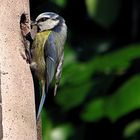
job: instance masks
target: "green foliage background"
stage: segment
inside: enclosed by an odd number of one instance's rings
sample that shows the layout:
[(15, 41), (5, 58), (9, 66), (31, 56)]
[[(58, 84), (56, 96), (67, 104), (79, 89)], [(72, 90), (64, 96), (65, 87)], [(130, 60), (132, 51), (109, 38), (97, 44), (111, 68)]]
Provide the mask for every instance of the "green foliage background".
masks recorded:
[(42, 114), (43, 126), (43, 140), (86, 140), (90, 139), (97, 140), (103, 139), (112, 140), (140, 140), (140, 133), (140, 89), (140, 44), (139, 40), (140, 34), (139, 26), (140, 12), (139, 8), (140, 4), (139, 0), (69, 0), (30, 0), (31, 10), (31, 16), (33, 19), (40, 13), (46, 11), (52, 11), (58, 13), (64, 17), (68, 26), (68, 38), (65, 47), (65, 57), (61, 83), (56, 97), (53, 97), (53, 84), (51, 87), (45, 103), (45, 107)]

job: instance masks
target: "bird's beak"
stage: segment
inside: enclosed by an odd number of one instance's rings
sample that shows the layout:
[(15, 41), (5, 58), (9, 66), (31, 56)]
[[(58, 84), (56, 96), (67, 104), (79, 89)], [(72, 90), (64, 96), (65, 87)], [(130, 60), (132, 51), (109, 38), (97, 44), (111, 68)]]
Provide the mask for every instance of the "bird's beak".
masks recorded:
[(37, 22), (36, 21), (32, 21), (31, 24), (31, 26), (37, 26)]

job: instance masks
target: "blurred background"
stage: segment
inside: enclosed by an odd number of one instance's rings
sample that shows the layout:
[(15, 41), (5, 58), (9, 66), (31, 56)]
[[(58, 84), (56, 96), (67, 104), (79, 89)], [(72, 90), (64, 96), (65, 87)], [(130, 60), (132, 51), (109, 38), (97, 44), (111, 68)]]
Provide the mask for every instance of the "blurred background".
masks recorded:
[(45, 104), (45, 107), (42, 113), (43, 136), (43, 140), (99, 140), (103, 139), (112, 140), (140, 140), (140, 63), (140, 0), (30, 0), (31, 14), (31, 18), (34, 19), (39, 14), (46, 11), (51, 11), (60, 14), (66, 21), (68, 28), (68, 37), (65, 46), (65, 57), (61, 82), (56, 97), (53, 96), (53, 85), (50, 87)]

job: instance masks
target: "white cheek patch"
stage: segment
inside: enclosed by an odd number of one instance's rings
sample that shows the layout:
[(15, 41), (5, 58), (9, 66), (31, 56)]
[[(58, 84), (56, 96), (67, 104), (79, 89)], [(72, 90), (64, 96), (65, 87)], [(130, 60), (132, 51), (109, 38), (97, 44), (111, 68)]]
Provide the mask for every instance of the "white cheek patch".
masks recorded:
[(59, 20), (55, 20), (49, 19), (43, 22), (38, 23), (38, 25), (40, 29), (40, 31), (48, 30), (54, 28), (57, 24), (58, 26)]
[(51, 29), (55, 27), (59, 22), (59, 20), (54, 20), (48, 19), (46, 22), (46, 27), (47, 29)]

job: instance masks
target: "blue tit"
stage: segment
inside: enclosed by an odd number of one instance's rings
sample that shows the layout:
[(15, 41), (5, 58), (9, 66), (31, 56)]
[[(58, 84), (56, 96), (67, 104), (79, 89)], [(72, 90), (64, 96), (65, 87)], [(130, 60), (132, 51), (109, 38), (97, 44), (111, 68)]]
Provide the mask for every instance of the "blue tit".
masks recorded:
[(33, 40), (28, 36), (26, 37), (32, 42), (31, 49), (31, 57), (30, 64), (31, 70), (33, 70), (37, 78), (40, 82), (41, 86), (41, 99), (37, 115), (37, 120), (39, 117), (44, 103), (46, 96), (47, 91), (48, 93), (48, 88), (54, 77), (55, 79), (54, 95), (56, 95), (57, 88), (59, 84), (61, 76), (63, 62), (64, 56), (64, 46), (67, 34), (67, 27), (63, 18), (57, 14), (52, 12), (46, 12), (41, 14), (37, 17), (35, 22), (34, 25), (37, 26), (38, 30)]

